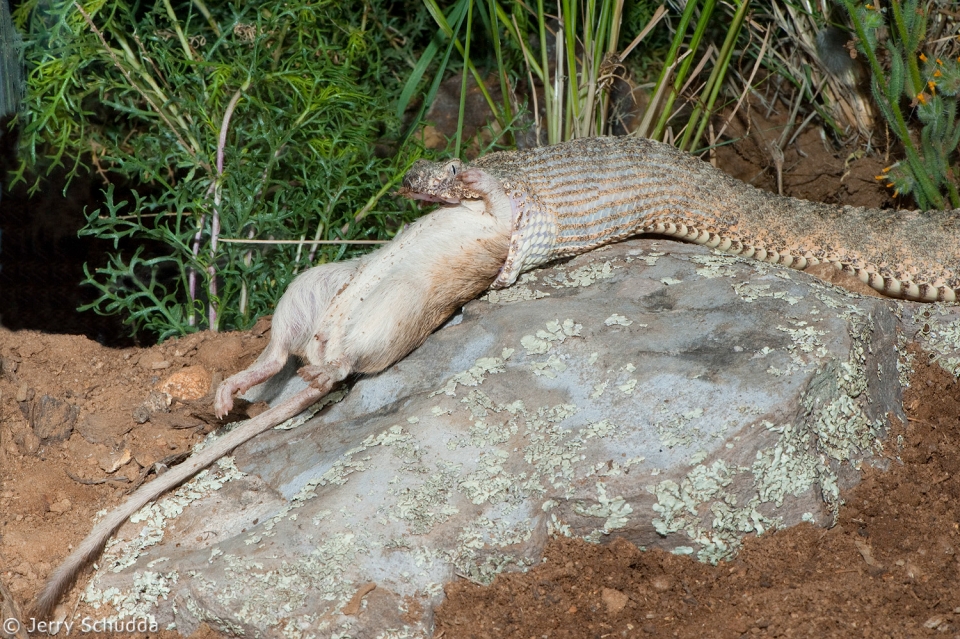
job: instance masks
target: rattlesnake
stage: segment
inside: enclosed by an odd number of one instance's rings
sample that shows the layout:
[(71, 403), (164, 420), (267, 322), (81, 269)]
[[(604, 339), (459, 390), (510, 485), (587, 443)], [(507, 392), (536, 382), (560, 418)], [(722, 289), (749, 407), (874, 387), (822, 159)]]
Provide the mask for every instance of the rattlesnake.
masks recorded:
[(956, 301), (960, 292), (960, 211), (892, 211), (817, 203), (776, 195), (754, 188), (669, 145), (637, 137), (602, 137), (581, 139), (527, 150), (491, 153), (466, 166), (458, 160), (435, 163), (419, 160), (406, 175), (399, 194), (430, 201), (453, 203), (466, 199), (486, 199), (489, 208), (508, 209), (514, 221), (509, 255), (492, 287), (510, 286), (522, 272), (558, 258), (574, 255), (642, 233), (655, 233), (702, 244), (717, 249), (799, 269), (825, 262), (857, 277), (885, 295), (919, 301)]

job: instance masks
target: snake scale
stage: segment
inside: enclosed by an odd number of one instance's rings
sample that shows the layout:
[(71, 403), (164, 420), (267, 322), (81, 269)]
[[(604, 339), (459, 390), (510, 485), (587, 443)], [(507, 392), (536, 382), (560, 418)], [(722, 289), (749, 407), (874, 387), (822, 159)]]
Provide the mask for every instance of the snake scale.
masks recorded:
[(639, 234), (659, 234), (798, 269), (825, 262), (857, 277), (885, 295), (912, 300), (956, 302), (960, 293), (960, 211), (893, 211), (824, 204), (775, 195), (750, 186), (669, 145), (638, 137), (600, 137), (582, 139), (533, 149), (492, 153), (466, 165), (457, 160), (435, 163), (419, 160), (406, 174), (399, 194), (422, 200), (453, 203), (466, 199), (485, 199), (489, 213), (510, 219), (512, 231), (509, 255), (492, 287), (499, 288), (511, 285), (521, 273), (558, 258), (568, 257)]

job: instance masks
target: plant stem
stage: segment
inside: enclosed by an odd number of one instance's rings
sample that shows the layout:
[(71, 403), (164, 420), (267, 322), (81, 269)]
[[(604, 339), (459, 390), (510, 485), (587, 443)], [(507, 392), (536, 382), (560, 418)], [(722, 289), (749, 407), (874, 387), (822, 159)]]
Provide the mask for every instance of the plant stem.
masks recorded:
[(916, 48), (907, 46), (911, 41), (911, 36), (904, 20), (901, 4), (898, 0), (891, 0), (891, 7), (895, 23), (906, 57), (906, 62), (910, 73), (911, 87), (912, 91), (907, 95), (912, 99), (924, 90), (924, 86), (917, 61), (917, 53)]
[[(465, 103), (467, 95), (468, 85), (467, 65), (465, 63), (462, 71), (461, 92), (459, 103), (458, 120), (455, 141), (454, 157), (459, 157), (461, 152), (463, 126), (465, 111)], [(464, 48), (462, 54), (465, 61), (470, 60), (470, 50), (472, 26), (473, 8), (474, 4), (473, 0), (467, 0), (468, 4), (467, 11), (467, 24)]]
[[(681, 65), (676, 73), (673, 86), (667, 95), (665, 103), (662, 108), (660, 117), (652, 135), (653, 139), (660, 139), (671, 115), (672, 107), (684, 84), (690, 67), (694, 60), (693, 56), (689, 56)], [(696, 51), (707, 27), (715, 5), (716, 0), (705, 0), (697, 25), (688, 46), (691, 52)], [(688, 1), (688, 7), (694, 3)]]
[[(660, 99), (664, 92), (669, 75), (676, 66), (678, 53), (697, 4), (696, 0), (688, 0), (683, 12), (674, 37), (665, 59), (664, 64), (654, 90), (654, 98), (649, 105), (644, 120), (648, 120), (647, 115), (651, 115), (655, 110)], [(649, 136), (654, 139), (659, 139), (659, 121), (654, 132)], [(646, 135), (646, 127), (642, 126), (639, 131), (640, 135)]]
[[(188, 288), (189, 302), (188, 325), (192, 327), (196, 326), (195, 306), (196, 294), (196, 283), (197, 269), (191, 264), (188, 274)], [(197, 226), (197, 230), (193, 237), (192, 248), (193, 263), (197, 262), (199, 258), (199, 250), (205, 223), (206, 214), (201, 214)]]
[[(699, 100), (689, 120), (678, 148), (690, 151), (697, 149), (723, 83), (724, 78), (749, 5), (749, 0), (740, 0), (736, 11), (719, 54), (717, 62), (708, 79), (703, 91), (707, 93), (707, 101)], [(691, 138), (691, 134), (696, 124), (696, 132)], [(706, 117), (700, 118), (705, 110)]]
[[(542, 71), (541, 80), (544, 86), (544, 93), (545, 109), (547, 116), (547, 130), (548, 144), (555, 144), (560, 141), (559, 130), (557, 126), (558, 116), (556, 112), (556, 102), (559, 98), (554, 91), (549, 73), (549, 66), (544, 5), (543, 0), (537, 0), (538, 11), (537, 11), (541, 58), (541, 67)], [(554, 73), (559, 74), (561, 70), (557, 69)]]
[(221, 35), (221, 31), (216, 21), (212, 16), (209, 10), (203, 1), (204, 0), (191, 0), (207, 21), (209, 25), (219, 38)]
[(216, 159), (216, 176), (214, 192), (214, 201), (211, 222), (210, 255), (210, 262), (207, 267), (209, 296), (208, 303), (208, 328), (213, 332), (217, 332), (217, 324), (218, 310), (216, 261), (220, 228), (220, 210), (222, 198), (223, 174), (223, 168), (226, 140), (231, 119), (236, 106), (243, 94), (249, 88), (250, 80), (249, 77), (232, 97), (225, 111), (219, 135)]
[(183, 138), (178, 130), (172, 123), (167, 116), (153, 100), (132, 78), (126, 68), (122, 65), (117, 57), (106, 41), (101, 31), (97, 28), (92, 19), (82, 7), (79, 3), (75, 2), (74, 5), (78, 11), (84, 18), (92, 30), (100, 39), (106, 51), (113, 61), (116, 67), (120, 70), (131, 86), (135, 87), (141, 95), (148, 103), (151, 107), (160, 117), (179, 141), (182, 147), (189, 153), (196, 158), (196, 154), (194, 150)]
[[(513, 119), (513, 111), (510, 98), (511, 94), (507, 84), (507, 76), (502, 54), (500, 38), (500, 32), (498, 26), (498, 8), (496, 0), (489, 0), (488, 12), (490, 19), (491, 38), (493, 43), (495, 56), (501, 88), (501, 95), (503, 102), (503, 112), (505, 120), (509, 121)], [(510, 141), (514, 143), (512, 131), (510, 132)]]
[(921, 191), (919, 195), (936, 208), (943, 208), (943, 199), (928, 176), (913, 142), (910, 136), (906, 121), (899, 106), (899, 96), (891, 96), (885, 77), (884, 71), (877, 58), (876, 53), (870, 45), (863, 25), (858, 16), (852, 0), (843, 0), (858, 38), (869, 61), (873, 77), (873, 81), (877, 83), (880, 95), (886, 100), (894, 119), (893, 125), (894, 131), (903, 144), (911, 172)]
[(192, 62), (194, 61), (193, 53), (189, 44), (183, 32), (175, 13), (169, 0), (163, 0), (164, 7), (177, 35), (186, 58)]

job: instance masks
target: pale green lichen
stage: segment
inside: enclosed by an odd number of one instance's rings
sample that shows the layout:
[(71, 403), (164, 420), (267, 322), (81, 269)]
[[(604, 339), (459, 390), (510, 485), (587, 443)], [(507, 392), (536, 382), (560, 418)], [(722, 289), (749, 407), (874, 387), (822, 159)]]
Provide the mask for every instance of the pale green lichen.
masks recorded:
[(650, 252), (644, 255), (638, 255), (638, 259), (642, 260), (649, 266), (653, 266), (657, 264), (658, 258), (667, 255), (663, 252)]
[(795, 327), (779, 326), (775, 328), (791, 336), (791, 342), (786, 349), (792, 363), (783, 369), (771, 365), (766, 372), (775, 376), (789, 375), (801, 370), (806, 370), (828, 355), (828, 350), (819, 338), (827, 334), (802, 320), (790, 320)]
[(613, 271), (616, 267), (609, 261), (600, 262), (594, 261), (568, 273), (558, 268), (543, 278), (544, 283), (555, 288), (578, 287), (587, 287), (600, 280), (607, 279), (613, 276)]
[(603, 322), (607, 326), (619, 325), (622, 326), (630, 326), (633, 322), (633, 321), (624, 316), (614, 313)]
[(524, 286), (513, 286), (509, 288), (496, 290), (490, 290), (484, 295), (480, 299), (490, 303), (502, 305), (531, 300), (541, 299), (551, 294), (538, 290), (534, 290)]
[(553, 536), (573, 537), (572, 529), (569, 524), (559, 519), (555, 513), (551, 513), (547, 523), (547, 534)]
[(496, 290), (492, 289), (479, 298), (490, 303), (503, 305), (523, 301), (540, 299), (549, 296), (549, 293), (544, 292), (530, 288), (530, 285), (538, 281), (537, 273), (533, 272), (529, 272), (521, 275), (515, 284), (505, 289)]
[[(743, 475), (747, 469), (728, 466), (724, 460), (718, 460), (708, 467), (702, 464), (696, 466), (678, 483), (672, 480), (664, 480), (651, 489), (658, 501), (652, 508), (660, 516), (651, 522), (659, 534), (664, 536), (674, 533), (683, 533), (700, 547), (698, 560), (714, 563), (731, 556), (740, 545), (743, 534), (751, 532), (760, 533), (777, 525), (778, 520), (766, 517), (758, 511), (760, 500), (756, 495), (741, 505), (732, 487), (739, 474)], [(706, 503), (714, 517), (708, 524), (700, 513), (700, 506)]]
[[(791, 328), (783, 326), (777, 326), (776, 329), (782, 331), (790, 335), (795, 345), (795, 349), (805, 353), (813, 353), (818, 357), (823, 357), (828, 354), (826, 349), (822, 342), (819, 338), (825, 335), (825, 331), (819, 330), (806, 322), (801, 320), (796, 320), (792, 322), (796, 328)], [(801, 359), (797, 363), (805, 363)]]
[(585, 474), (584, 478), (588, 478), (593, 476), (602, 477), (616, 477), (626, 474), (632, 466), (640, 464), (646, 460), (643, 456), (629, 458), (621, 463), (611, 460), (604, 462), (598, 462), (594, 467)]
[(115, 573), (134, 564), (145, 549), (160, 543), (163, 539), (167, 521), (176, 517), (190, 504), (210, 493), (219, 489), (226, 483), (244, 476), (236, 467), (232, 457), (225, 457), (218, 460), (215, 468), (203, 470), (190, 480), (162, 498), (145, 506), (129, 518), (132, 523), (146, 522), (135, 537), (128, 541), (122, 541), (114, 538), (108, 543), (99, 564)]
[(610, 381), (606, 380), (599, 383), (594, 386), (593, 391), (590, 396), (591, 399), (597, 399), (602, 396)]
[(470, 500), (473, 504), (478, 505), (486, 503), (495, 504), (506, 500), (511, 489), (522, 484), (526, 477), (526, 473), (521, 473), (515, 476), (504, 470), (504, 465), (510, 456), (508, 452), (501, 450), (493, 450), (481, 454), (478, 460), (476, 470), (470, 473), (459, 482), (458, 487)]
[(457, 464), (438, 464), (435, 471), (421, 480), (416, 487), (405, 486), (394, 489), (388, 489), (387, 493), (393, 495), (395, 499), (389, 509), (390, 518), (407, 522), (412, 534), (424, 534), (445, 522), (460, 511), (451, 502), (456, 484), (460, 476), (461, 466)]
[[(402, 628), (394, 629), (387, 629), (379, 632), (374, 639), (425, 639), (426, 636), (420, 631), (408, 626), (403, 626)], [(348, 638), (351, 639), (355, 639), (353, 635)], [(345, 635), (344, 639), (348, 639)]]
[(688, 258), (691, 262), (702, 265), (696, 271), (697, 274), (706, 279), (710, 279), (722, 277), (732, 277), (736, 276), (736, 270), (730, 267), (739, 263), (739, 259), (731, 255), (719, 253), (715, 253), (710, 255), (692, 255)]
[(297, 428), (311, 419), (322, 409), (328, 406), (338, 403), (347, 396), (349, 390), (344, 388), (333, 391), (329, 393), (318, 402), (299, 415), (293, 417), (275, 426), (273, 430), (291, 430)]
[(536, 376), (544, 376), (552, 379), (557, 377), (558, 373), (561, 373), (568, 368), (557, 355), (551, 355), (546, 362), (536, 362), (532, 364), (532, 370)]
[(582, 325), (576, 323), (571, 319), (566, 319), (562, 323), (558, 320), (547, 322), (546, 329), (539, 329), (535, 335), (526, 335), (521, 338), (521, 344), (528, 354), (545, 354), (555, 344), (563, 343), (568, 337), (581, 337)]
[(914, 364), (916, 356), (907, 346), (908, 340), (902, 331), (897, 331), (897, 356), (896, 367), (898, 380), (901, 388), (906, 389), (910, 387), (910, 380), (914, 372)]
[(332, 612), (342, 607), (354, 594), (354, 586), (350, 579), (345, 578), (349, 569), (356, 564), (359, 555), (367, 552), (368, 540), (348, 532), (338, 532), (319, 540), (311, 550), (300, 557), (297, 563), (284, 564), (281, 568), (266, 570), (259, 562), (227, 553), (223, 558), (223, 568), (226, 579), (208, 591), (223, 607), (234, 608), (236, 619), (256, 627), (275, 627), (289, 617), (291, 612), (310, 602), (323, 601), (330, 602), (326, 608)]
[(821, 477), (824, 465), (811, 444), (809, 430), (800, 428), (791, 423), (776, 426), (765, 420), (763, 424), (768, 430), (781, 434), (778, 440), (772, 448), (757, 451), (755, 461), (751, 469), (759, 497), (764, 502), (771, 502), (780, 507), (785, 497), (789, 495), (798, 496), (810, 489)]
[(588, 505), (581, 501), (577, 501), (573, 507), (574, 512), (583, 516), (601, 518), (606, 519), (599, 532), (605, 534), (617, 529), (626, 527), (629, 522), (629, 515), (633, 512), (633, 508), (622, 496), (608, 497), (604, 482), (596, 482), (597, 496), (596, 502)]
[(638, 383), (638, 380), (634, 378), (629, 380), (625, 383), (621, 385), (618, 385), (618, 389), (622, 392), (627, 395), (631, 395), (635, 389)]
[[(693, 420), (698, 420), (703, 417), (704, 411), (702, 407), (680, 413), (672, 413), (668, 419), (656, 421), (654, 424), (663, 445), (668, 448), (673, 448), (677, 446), (689, 446), (695, 441), (701, 439), (704, 435), (698, 428), (688, 425)], [(664, 406), (661, 410), (666, 411)]]
[(139, 619), (149, 619), (155, 623), (153, 613), (161, 599), (166, 600), (171, 590), (171, 585), (177, 583), (179, 576), (177, 572), (163, 573), (149, 571), (135, 572), (132, 590), (126, 592), (114, 587), (102, 591), (96, 588), (94, 580), (89, 584), (84, 593), (84, 600), (98, 610), (103, 604), (110, 605), (116, 613), (114, 619), (134, 618)]
[[(377, 463), (367, 450), (375, 446), (391, 447), (392, 458), (400, 463), (386, 489), (392, 499), (377, 515), (381, 521), (402, 522), (411, 535), (429, 534), (458, 513), (456, 504), (490, 505), (492, 509), (461, 528), (453, 551), (413, 547), (410, 536), (375, 541), (345, 530), (349, 543), (340, 540), (341, 554), (332, 553), (332, 567), (315, 567), (321, 582), (316, 591), (329, 601), (343, 602), (353, 591), (344, 566), (372, 548), (406, 548), (416, 555), (418, 566), (451, 561), (459, 574), (485, 583), (506, 567), (522, 567), (529, 562), (509, 552), (531, 539), (533, 525), (545, 525), (551, 534), (572, 535), (570, 523), (563, 520), (559, 503), (566, 500), (577, 515), (604, 520), (601, 526), (577, 533), (597, 542), (604, 533), (629, 526), (634, 513), (628, 496), (610, 496), (606, 478), (596, 483), (596, 500), (583, 494), (584, 479), (620, 477), (643, 458), (585, 464), (585, 441), (617, 437), (621, 429), (607, 420), (595, 421), (577, 429), (562, 423), (579, 413), (572, 403), (528, 408), (520, 401), (499, 403), (476, 387), (458, 399), (439, 398), (438, 403), (406, 421), (427, 429), (448, 416), (469, 417), (468, 432), (443, 442), (450, 449), (477, 447), (476, 462), (424, 464), (424, 445), (397, 424), (365, 439), (360, 446), (345, 452), (324, 475), (306, 484), (297, 498), (310, 499), (321, 484), (345, 484), (353, 473), (363, 472)], [(709, 455), (702, 447), (690, 456), (691, 470), (681, 479), (664, 481), (650, 489), (657, 497), (655, 526), (659, 532), (684, 534), (691, 544), (677, 547), (674, 552), (697, 553), (700, 560), (715, 561), (733, 554), (745, 532), (761, 533), (779, 522), (760, 513), (762, 503), (781, 504), (785, 497), (798, 495), (819, 482), (826, 496), (836, 489), (836, 476), (815, 470), (818, 453), (852, 454), (854, 448), (843, 448), (842, 441), (857, 436), (857, 392), (852, 377), (859, 373), (852, 358), (850, 367), (835, 370), (836, 383), (845, 385), (850, 403), (835, 411), (848, 419), (821, 419), (816, 439), (798, 426), (762, 424), (780, 435), (775, 447), (759, 451), (751, 467), (729, 466), (720, 460), (704, 465)], [(689, 445), (702, 438), (703, 408), (681, 412), (655, 425), (666, 446)], [(454, 376), (438, 393), (454, 398), (459, 386), (481, 386), (489, 374), (506, 372), (505, 361), (513, 352), (505, 348), (501, 358), (480, 358), (469, 370)], [(579, 336), (581, 326), (568, 320), (552, 322), (522, 343), (528, 356), (545, 354), (571, 336)], [(783, 330), (792, 337), (791, 349), (804, 365), (813, 365), (823, 346), (816, 328), (796, 322)], [(525, 504), (545, 494), (549, 483), (556, 498), (542, 502), (542, 523), (523, 510)], [(266, 600), (244, 608), (244, 617), (261, 626), (269, 620)], [(530, 362), (535, 371), (563, 371), (565, 354), (551, 354), (545, 362)], [(288, 569), (286, 587), (315, 588), (298, 565)], [(258, 577), (248, 581), (246, 589), (274, 588), (273, 582)], [(634, 365), (607, 364), (618, 375), (635, 370)], [(330, 516), (347, 518), (343, 507), (334, 516), (328, 509), (314, 524)], [(594, 385), (594, 398), (601, 396), (609, 381)], [(263, 569), (248, 561), (242, 570), (263, 573)], [(331, 580), (348, 583), (343, 592), (336, 590)], [(638, 474), (657, 476), (661, 469), (653, 468)], [(616, 314), (608, 325), (625, 325)], [(817, 451), (811, 439), (822, 440), (823, 450)], [(635, 389), (638, 380), (627, 380), (625, 386)], [(600, 357), (594, 352), (588, 363), (595, 364)], [(755, 495), (742, 488), (756, 486)]]
[(458, 385), (467, 386), (476, 386), (482, 383), (486, 379), (486, 375), (500, 373), (504, 372), (504, 359), (495, 357), (494, 358), (486, 357), (477, 359), (471, 368), (455, 375), (441, 389), (431, 393), (431, 397), (441, 394), (452, 396), (456, 396), (456, 389)]
[(608, 420), (604, 419), (599, 421), (590, 423), (585, 427), (580, 429), (579, 434), (582, 439), (587, 440), (594, 438), (606, 438), (618, 431), (618, 427)]
[(948, 307), (938, 304), (929, 309), (925, 309), (917, 314), (918, 320), (923, 323), (917, 336), (927, 351), (932, 353), (930, 360), (935, 361), (945, 370), (952, 375), (960, 378), (960, 319), (944, 322), (939, 318), (945, 316), (952, 318), (956, 316), (955, 307)]
[(830, 363), (811, 385), (801, 401), (810, 415), (811, 425), (818, 438), (818, 449), (831, 458), (840, 461), (847, 461), (855, 455), (869, 450), (876, 445), (883, 431), (884, 423), (882, 419), (870, 420), (864, 412), (861, 404), (869, 400), (865, 393), (867, 389), (867, 376), (865, 368), (866, 354), (865, 344), (872, 330), (872, 324), (865, 318), (857, 316), (847, 318), (852, 347), (847, 361)]
[(482, 584), (489, 584), (497, 574), (511, 567), (523, 569), (532, 564), (533, 560), (497, 550), (528, 542), (533, 533), (530, 521), (521, 521), (510, 523), (500, 520), (493, 520), (484, 516), (480, 516), (461, 528), (458, 535), (455, 551), (448, 558), (454, 565), (458, 574)]
[(761, 284), (750, 281), (743, 281), (732, 284), (733, 289), (740, 298), (748, 302), (752, 302), (762, 298), (780, 299), (791, 305), (797, 304), (802, 298), (791, 294), (785, 291), (771, 291), (771, 285), (767, 284)]

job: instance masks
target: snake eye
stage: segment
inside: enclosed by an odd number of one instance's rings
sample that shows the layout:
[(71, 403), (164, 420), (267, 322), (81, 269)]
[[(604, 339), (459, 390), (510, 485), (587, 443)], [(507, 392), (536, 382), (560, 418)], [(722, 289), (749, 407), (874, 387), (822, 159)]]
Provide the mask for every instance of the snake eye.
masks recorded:
[(451, 163), (450, 168), (451, 173), (454, 177), (457, 175), (458, 171), (457, 165), (455, 163)]

